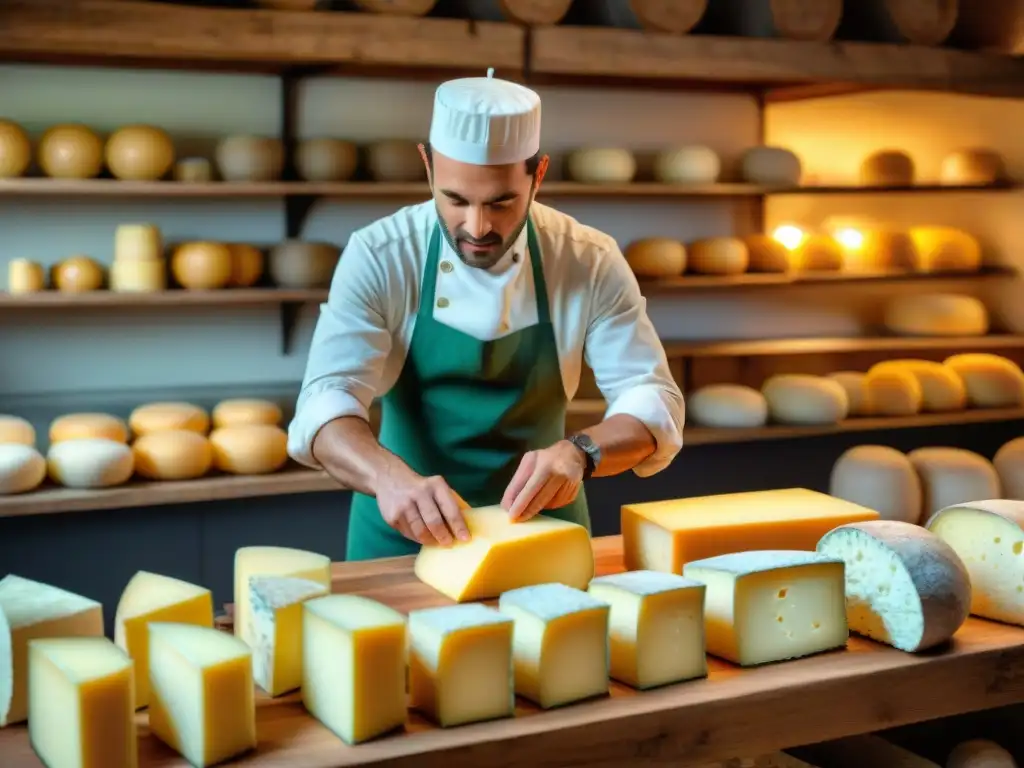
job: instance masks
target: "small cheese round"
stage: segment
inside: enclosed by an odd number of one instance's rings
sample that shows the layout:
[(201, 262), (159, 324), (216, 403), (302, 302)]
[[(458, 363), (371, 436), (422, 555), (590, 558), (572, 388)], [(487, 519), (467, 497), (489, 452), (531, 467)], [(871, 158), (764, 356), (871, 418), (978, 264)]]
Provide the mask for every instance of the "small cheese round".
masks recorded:
[(880, 369), (872, 367), (867, 374), (865, 383), (875, 416), (904, 417), (919, 414), (923, 400), (922, 388), (917, 378), (910, 372), (901, 368), (888, 367)]
[(7, 289), (10, 294), (15, 295), (40, 292), (45, 289), (46, 283), (45, 273), (41, 264), (24, 258), (15, 258), (8, 263), (8, 282)]
[(793, 251), (793, 261), (796, 268), (805, 271), (834, 271), (842, 269), (844, 257), (842, 247), (830, 236), (818, 234), (809, 234), (801, 242)]
[(923, 517), (925, 518), (946, 507), (974, 500), (1000, 498), (1001, 488), (998, 475), (992, 463), (980, 454), (963, 449), (948, 447), (924, 447), (912, 451), (907, 455), (920, 477), (923, 494)]
[(19, 124), (6, 120), (0, 120), (0, 178), (14, 178), (22, 176), (28, 168), (31, 162), (32, 151), (29, 136)]
[(791, 251), (776, 239), (764, 234), (753, 234), (745, 236), (743, 240), (748, 250), (748, 268), (750, 272), (771, 273), (785, 273), (794, 267)]
[(88, 412), (67, 414), (59, 417), (52, 421), (49, 427), (49, 441), (51, 445), (70, 440), (85, 439), (103, 439), (121, 443), (127, 443), (129, 438), (129, 432), (124, 420), (109, 414)]
[(279, 425), (283, 418), (282, 410), (277, 404), (267, 400), (257, 399), (238, 398), (221, 401), (214, 408), (212, 412), (212, 421), (214, 428), (242, 425), (259, 424)]
[(114, 263), (129, 261), (150, 261), (163, 259), (163, 242), (161, 232), (158, 227), (152, 224), (121, 224), (115, 229), (114, 250)]
[(104, 267), (93, 259), (87, 256), (77, 255), (63, 260), (52, 268), (51, 275), (53, 286), (59, 291), (69, 293), (78, 293), (99, 290), (104, 284)]
[(38, 147), (38, 161), (45, 175), (53, 178), (82, 179), (97, 177), (103, 166), (103, 142), (95, 132), (86, 126), (78, 124), (63, 124), (51, 127), (41, 137)]
[(143, 478), (162, 481), (196, 479), (208, 472), (212, 464), (212, 449), (208, 439), (203, 435), (187, 430), (168, 430), (145, 434), (138, 438), (133, 445), (135, 472)]
[(956, 186), (979, 186), (998, 184), (1006, 179), (1006, 164), (1001, 154), (991, 149), (972, 148), (956, 150), (945, 157), (941, 163), (940, 178), (942, 184)]
[(228, 285), (232, 287), (250, 287), (256, 284), (263, 275), (265, 265), (264, 252), (250, 245), (241, 243), (227, 243), (231, 259), (231, 275)]
[(565, 161), (569, 177), (573, 180), (582, 183), (600, 184), (605, 183), (630, 183), (637, 173), (637, 163), (634, 155), (630, 150), (622, 148), (584, 148), (570, 153)]
[(921, 294), (894, 298), (885, 306), (884, 325), (894, 334), (908, 336), (984, 336), (989, 331), (989, 316), (985, 305), (978, 299), (972, 296), (953, 294)]
[(788, 187), (799, 186), (802, 175), (802, 166), (799, 157), (793, 152), (785, 148), (772, 146), (759, 146), (745, 150), (740, 160), (740, 176), (747, 182), (769, 186)]
[(329, 182), (348, 181), (356, 172), (358, 165), (358, 147), (353, 142), (331, 138), (314, 138), (301, 141), (295, 151), (295, 165), (299, 175), (303, 180), (313, 182)]
[(964, 382), (970, 407), (979, 408), (1012, 408), (1024, 405), (1024, 373), (1016, 363), (1007, 358), (988, 353), (963, 353), (947, 357), (942, 363), (957, 373)]
[(685, 271), (687, 259), (686, 247), (680, 242), (666, 238), (644, 238), (631, 243), (626, 247), (624, 255), (630, 267), (636, 276), (640, 278), (653, 279), (679, 276)]
[(129, 125), (121, 128), (112, 133), (107, 140), (105, 148), (105, 157), (107, 165), (114, 177), (122, 180), (151, 181), (160, 179), (166, 175), (174, 163), (175, 155), (173, 143), (167, 133), (161, 129), (150, 125)]
[(950, 367), (935, 361), (911, 359), (894, 359), (880, 362), (869, 370), (879, 372), (889, 370), (903, 370), (913, 375), (920, 385), (922, 394), (921, 410), (925, 412), (948, 412), (965, 410), (967, 403), (967, 394), (966, 387), (961, 377)]
[(833, 465), (830, 480), (830, 495), (877, 511), (882, 519), (918, 523), (922, 515), (923, 496), (920, 480), (914, 467), (905, 454), (891, 447), (878, 445), (859, 445), (845, 451)]
[(912, 265), (913, 270), (925, 273), (944, 272), (954, 272), (973, 273), (980, 269), (982, 261), (981, 245), (975, 237), (964, 231), (953, 227), (935, 226), (920, 226), (911, 228), (908, 234), (913, 243), (913, 253), (916, 259)]
[(873, 520), (842, 525), (826, 533), (817, 544), (816, 551), (822, 555), (843, 559), (846, 571), (847, 620), (851, 631), (906, 652), (925, 651), (949, 640), (969, 616), (971, 601), (971, 583), (966, 567), (953, 549), (939, 537), (919, 526), (895, 520)]
[(1018, 768), (1018, 764), (1010, 752), (991, 740), (983, 739), (972, 739), (958, 744), (950, 753), (945, 764), (945, 768)]
[(993, 459), (993, 464), (999, 476), (1004, 498), (1024, 501), (1024, 436), (1006, 442), (996, 453)]
[(742, 239), (731, 237), (716, 237), (698, 240), (690, 244), (687, 253), (688, 266), (693, 272), (710, 275), (733, 275), (745, 273), (749, 262), (749, 254), (746, 245)]
[(907, 153), (897, 150), (883, 150), (874, 153), (865, 158), (860, 167), (860, 182), (862, 186), (875, 187), (913, 186), (915, 177), (915, 168), (913, 160)]
[(768, 405), (765, 396), (759, 391), (751, 387), (733, 384), (717, 384), (702, 387), (694, 391), (687, 399), (687, 413), (697, 425), (716, 428), (757, 428), (765, 425), (768, 418)]
[(210, 290), (223, 288), (227, 286), (233, 274), (231, 250), (225, 244), (213, 242), (191, 242), (182, 244), (175, 248), (171, 260), (171, 271), (176, 281), (185, 289), (198, 290)]
[(29, 421), (21, 417), (13, 415), (0, 414), (0, 444), (18, 444), (28, 446), (34, 446), (36, 442), (36, 431)]
[(24, 493), (36, 489), (46, 477), (46, 460), (32, 445), (9, 443), (0, 445), (0, 496)]
[(845, 389), (838, 383), (826, 377), (803, 374), (780, 374), (771, 377), (763, 384), (762, 391), (767, 401), (771, 417), (775, 422), (797, 425), (822, 425), (839, 423), (848, 416), (849, 402)]
[(48, 474), (54, 482), (65, 487), (81, 489), (102, 488), (120, 485), (128, 481), (133, 474), (134, 462), (132, 449), (124, 443), (100, 438), (66, 440), (50, 447), (47, 457)]
[(721, 162), (717, 153), (709, 147), (700, 145), (690, 145), (662, 151), (656, 157), (654, 163), (654, 176), (658, 181), (669, 184), (713, 184), (718, 180), (721, 170)]
[(172, 430), (186, 430), (205, 435), (209, 431), (210, 419), (205, 410), (192, 404), (183, 402), (155, 402), (136, 407), (130, 414), (129, 423), (132, 433), (138, 437), (150, 433)]
[(214, 457), (214, 465), (219, 471), (240, 475), (255, 475), (271, 473), (280, 469), (287, 461), (287, 433), (278, 426), (263, 424), (252, 424), (225, 427), (214, 430), (210, 436)]
[(874, 413), (871, 397), (866, 384), (866, 373), (855, 371), (841, 371), (828, 374), (828, 378), (840, 384), (846, 392), (849, 403), (848, 416), (857, 416), (861, 417), (870, 416)]
[(213, 177), (213, 170), (211, 162), (207, 158), (197, 157), (189, 157), (178, 160), (174, 166), (173, 177), (175, 181), (186, 183), (202, 183), (211, 181)]

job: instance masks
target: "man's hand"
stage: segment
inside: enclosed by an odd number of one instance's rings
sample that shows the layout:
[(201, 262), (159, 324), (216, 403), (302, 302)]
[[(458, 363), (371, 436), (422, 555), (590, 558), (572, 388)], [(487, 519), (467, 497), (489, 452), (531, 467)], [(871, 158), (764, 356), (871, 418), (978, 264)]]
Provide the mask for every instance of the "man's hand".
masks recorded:
[(423, 477), (408, 470), (400, 473), (390, 474), (377, 491), (377, 501), (383, 520), (407, 538), (425, 545), (449, 546), (457, 539), (464, 542), (470, 540), (470, 533), (460, 511), (469, 507), (448, 485), (441, 476)]
[(567, 440), (563, 440), (545, 449), (525, 454), (500, 503), (508, 512), (512, 521), (526, 521), (546, 509), (555, 509), (570, 503), (575, 499), (581, 486), (586, 463), (581, 451)]

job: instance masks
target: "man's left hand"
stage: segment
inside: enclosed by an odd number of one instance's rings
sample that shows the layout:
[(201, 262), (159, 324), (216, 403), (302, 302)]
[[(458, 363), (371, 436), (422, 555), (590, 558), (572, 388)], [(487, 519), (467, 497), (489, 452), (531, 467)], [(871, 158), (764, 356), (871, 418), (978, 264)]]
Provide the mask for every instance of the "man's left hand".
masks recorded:
[(576, 497), (582, 484), (586, 461), (581, 451), (566, 439), (547, 448), (525, 454), (500, 503), (509, 513), (510, 519), (517, 522), (527, 520), (547, 509), (556, 509), (572, 502)]

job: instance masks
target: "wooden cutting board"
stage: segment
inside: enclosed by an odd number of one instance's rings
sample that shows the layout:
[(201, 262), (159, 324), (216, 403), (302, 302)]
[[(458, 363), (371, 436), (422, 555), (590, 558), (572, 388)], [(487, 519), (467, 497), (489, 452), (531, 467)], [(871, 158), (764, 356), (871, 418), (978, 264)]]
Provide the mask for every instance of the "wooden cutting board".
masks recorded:
[[(345, 745), (304, 711), (298, 693), (275, 700), (258, 697), (258, 750), (233, 764), (254, 768), (338, 768), (357, 765), (428, 768), (500, 768), (518, 766), (537, 768), (646, 768), (660, 764), (683, 768), (730, 757), (756, 755), (791, 746), (1024, 701), (1024, 629), (970, 618), (948, 648), (914, 656), (852, 636), (846, 650), (747, 670), (710, 658), (710, 677), (644, 693), (613, 683), (609, 697), (545, 712), (520, 700), (515, 718), (442, 730), (411, 712), (405, 732), (355, 747)], [(412, 572), (412, 557), (334, 565), (333, 591), (363, 594), (404, 611), (451, 602), (417, 580)], [(0, 729), (0, 764), (5, 768), (43, 768), (30, 749), (25, 726)], [(145, 712), (140, 714), (140, 768), (187, 768), (187, 764), (147, 733)], [(622, 571), (620, 537), (594, 540), (599, 574)]]

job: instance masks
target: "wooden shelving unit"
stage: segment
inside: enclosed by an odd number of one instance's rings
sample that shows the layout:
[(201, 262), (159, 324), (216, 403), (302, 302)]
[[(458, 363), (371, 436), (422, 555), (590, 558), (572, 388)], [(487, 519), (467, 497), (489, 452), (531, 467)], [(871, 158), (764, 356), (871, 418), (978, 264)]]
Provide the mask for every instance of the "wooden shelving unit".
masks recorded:
[(729, 341), (669, 341), (664, 344), (668, 356), (693, 358), (771, 356), (830, 353), (849, 353), (879, 351), (951, 350), (992, 351), (1024, 348), (1024, 334), (994, 334), (985, 336), (969, 337), (901, 337), (803, 338)]

